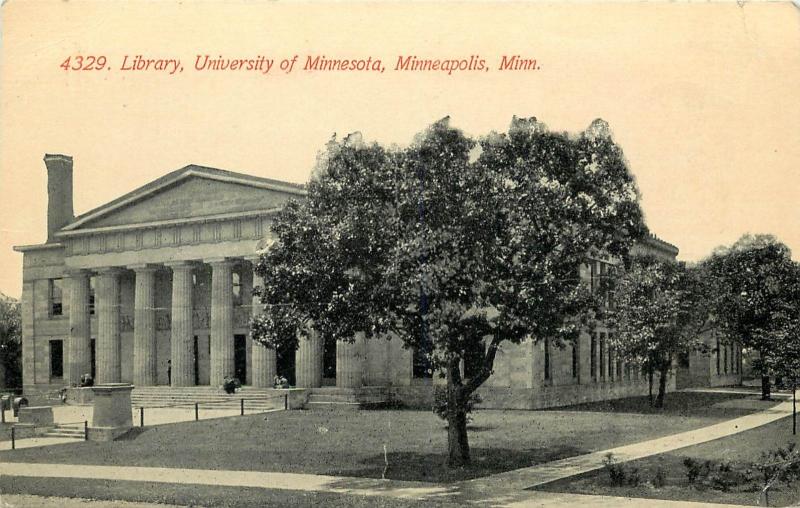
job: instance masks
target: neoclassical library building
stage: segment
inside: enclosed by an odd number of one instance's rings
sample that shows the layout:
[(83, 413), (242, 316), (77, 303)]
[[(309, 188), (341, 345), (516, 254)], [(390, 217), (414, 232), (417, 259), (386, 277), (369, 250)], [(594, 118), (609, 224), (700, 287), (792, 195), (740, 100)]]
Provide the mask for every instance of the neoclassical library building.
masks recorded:
[[(195, 165), (183, 167), (97, 208), (77, 216), (73, 212), (73, 160), (69, 155), (44, 155), (48, 183), (47, 240), (40, 244), (14, 247), (23, 254), (23, 391), (30, 394), (52, 391), (76, 384), (87, 373), (98, 383), (130, 382), (136, 387), (161, 387), (165, 390), (194, 386), (220, 387), (225, 377), (234, 377), (255, 389), (272, 389), (275, 375), (284, 376), (292, 385), (312, 392), (334, 389), (387, 394), (411, 406), (429, 406), (434, 386), (445, 382), (427, 368), (424, 356), (403, 348), (399, 340), (376, 339), (326, 345), (320, 338), (301, 341), (298, 351), (270, 350), (250, 339), (249, 318), (261, 308), (251, 294), (256, 281), (253, 269), (259, 251), (270, 245), (270, 219), (288, 200), (305, 198), (305, 186)], [(484, 407), (532, 409), (648, 393), (648, 382), (637, 367), (627, 365), (606, 345), (611, 330), (600, 327), (584, 334), (577, 344), (558, 349), (546, 340), (503, 346), (496, 359), (494, 374), (480, 390)], [(667, 386), (684, 386), (737, 384), (741, 377), (741, 353), (735, 345), (720, 345), (707, 354), (695, 354), (679, 360)], [(676, 247), (652, 235), (635, 248), (674, 260), (679, 251)], [(588, 257), (581, 271), (589, 283), (602, 276), (614, 260)]]

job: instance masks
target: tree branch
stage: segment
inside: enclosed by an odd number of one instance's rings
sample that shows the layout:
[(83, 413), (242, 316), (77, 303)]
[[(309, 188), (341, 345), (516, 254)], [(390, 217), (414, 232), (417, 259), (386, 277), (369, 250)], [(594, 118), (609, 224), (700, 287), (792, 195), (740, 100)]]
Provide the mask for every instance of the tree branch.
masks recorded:
[(495, 336), (490, 344), (485, 354), (482, 368), (479, 373), (468, 381), (464, 388), (467, 395), (473, 392), (491, 376), (494, 362), (498, 348), (503, 339)]

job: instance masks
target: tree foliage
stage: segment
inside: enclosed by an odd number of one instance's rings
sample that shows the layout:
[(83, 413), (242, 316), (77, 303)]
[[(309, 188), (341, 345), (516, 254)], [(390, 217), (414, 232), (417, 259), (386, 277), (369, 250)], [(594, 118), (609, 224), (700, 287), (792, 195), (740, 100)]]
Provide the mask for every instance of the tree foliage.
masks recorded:
[[(519, 343), (529, 338), (571, 341), (577, 337), (595, 300), (579, 276), (579, 265), (592, 247), (625, 259), (631, 244), (645, 233), (637, 190), (620, 148), (613, 142), (603, 121), (597, 121), (577, 136), (551, 132), (535, 119), (513, 119), (507, 133), (492, 133), (476, 142), (442, 119), (418, 135), (408, 148), (389, 150), (377, 144), (366, 144), (355, 134), (342, 141), (332, 140), (319, 158), (305, 201), (289, 203), (276, 217), (271, 228), (276, 241), (261, 258), (256, 271), (266, 282), (260, 293), (266, 312), (253, 323), (254, 335), (269, 348), (288, 343), (294, 347), (311, 326), (327, 340), (352, 341), (358, 331), (369, 337), (394, 338), (425, 353), (436, 371), (447, 379), (450, 463), (456, 465), (469, 461), (465, 409), (471, 394), (491, 375), (496, 354), (502, 342)], [(479, 345), (485, 352), (471, 379), (463, 379), (459, 368), (467, 353)]]
[(21, 332), (22, 328), (21, 323), (20, 307), (19, 303), (11, 299), (7, 299), (0, 295), (0, 361), (5, 369), (5, 377), (4, 382), (6, 387), (12, 387), (17, 388), (21, 386)]
[(661, 408), (665, 396), (666, 380), (674, 358), (705, 348), (701, 334), (711, 329), (704, 280), (699, 269), (690, 269), (683, 263), (662, 259), (649, 255), (637, 256), (615, 282), (614, 306), (609, 313), (608, 325), (616, 330), (609, 343), (626, 359), (642, 366), (652, 384), (653, 373), (660, 373), (659, 391), (654, 405)]
[(719, 331), (728, 341), (739, 341), (745, 346), (759, 353), (760, 358), (757, 366), (764, 378), (763, 395), (769, 397), (769, 374), (778, 364), (781, 356), (779, 352), (784, 349), (792, 321), (796, 322), (796, 308), (797, 266), (791, 259), (791, 251), (772, 235), (745, 235), (728, 248), (718, 248), (703, 264), (714, 289), (709, 294)]

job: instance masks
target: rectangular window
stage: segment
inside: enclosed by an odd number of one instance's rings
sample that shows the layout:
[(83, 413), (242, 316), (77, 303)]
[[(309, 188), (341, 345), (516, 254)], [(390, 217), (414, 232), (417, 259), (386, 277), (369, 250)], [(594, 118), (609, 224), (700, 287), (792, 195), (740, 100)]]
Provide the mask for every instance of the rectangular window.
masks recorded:
[(596, 288), (596, 264), (594, 260), (589, 260), (590, 276), (590, 287), (592, 292), (594, 292)]
[(578, 359), (579, 358), (578, 353), (578, 348), (576, 344), (573, 344), (572, 349), (572, 375), (573, 379), (577, 379), (578, 377), (579, 364)]
[(593, 380), (597, 381), (598, 377), (597, 364), (597, 347), (598, 339), (597, 341), (598, 332), (596, 332), (591, 335), (590, 342), (590, 367), (591, 375)]
[(606, 354), (607, 350), (606, 343), (606, 337), (605, 333), (600, 335), (600, 349), (599, 353), (600, 357), (599, 365), (600, 373), (600, 378), (605, 382), (606, 376)]
[(485, 352), (485, 346), (483, 342), (484, 341), (476, 342), (471, 341), (466, 347), (464, 353), (464, 378), (471, 379), (480, 373), (483, 367)]
[(720, 341), (718, 337), (716, 340), (716, 375), (720, 375), (721, 370), (720, 359), (721, 354), (720, 345)]
[(90, 315), (95, 315), (95, 281), (94, 277), (91, 277), (89, 283), (89, 291), (88, 310)]
[(433, 372), (428, 352), (431, 346), (430, 341), (426, 336), (420, 342), (420, 346), (412, 349), (412, 374), (413, 378), (419, 378), (424, 379), (433, 377)]
[(724, 358), (723, 356), (724, 373), (727, 375), (729, 371), (729, 360), (728, 362), (729, 354), (728, 356), (729, 345), (726, 344), (724, 347)]
[(50, 352), (50, 378), (63, 378), (63, 340), (49, 340)]
[(60, 279), (49, 279), (49, 308), (51, 317), (62, 316), (63, 310), (62, 304), (63, 298), (63, 281)]
[(619, 382), (623, 379), (623, 362), (621, 358), (617, 358), (616, 367), (616, 378)]
[(544, 375), (546, 381), (551, 379), (550, 343), (549, 339), (545, 339), (544, 346)]
[(234, 271), (232, 273), (232, 278), (233, 306), (240, 306), (242, 303), (242, 284), (240, 272)]

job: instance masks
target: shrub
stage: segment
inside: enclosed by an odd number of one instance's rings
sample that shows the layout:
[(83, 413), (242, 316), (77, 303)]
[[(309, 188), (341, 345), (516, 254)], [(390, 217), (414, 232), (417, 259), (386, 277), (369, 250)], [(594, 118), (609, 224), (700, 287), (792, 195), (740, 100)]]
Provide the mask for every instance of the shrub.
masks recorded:
[(225, 392), (230, 394), (235, 393), (236, 389), (241, 388), (241, 383), (238, 378), (226, 376), (223, 381), (223, 385), (222, 386)]
[(686, 469), (686, 476), (690, 485), (694, 485), (703, 484), (706, 480), (710, 472), (712, 465), (712, 461), (708, 460), (702, 462), (688, 457), (684, 459), (683, 464)]
[(662, 466), (660, 464), (656, 470), (654, 476), (652, 480), (652, 485), (656, 488), (663, 488), (666, 484), (666, 474)]
[(617, 460), (612, 453), (607, 453), (603, 461), (603, 465), (609, 476), (610, 482), (612, 486), (639, 486), (641, 479), (638, 468), (626, 466)]
[[(447, 419), (448, 396), (446, 388), (437, 386), (434, 391), (434, 398), (432, 411), (443, 420)], [(471, 421), (469, 415), (473, 410), (475, 405), (481, 403), (482, 400), (478, 393), (473, 392), (467, 401), (466, 405), (467, 421)]]

